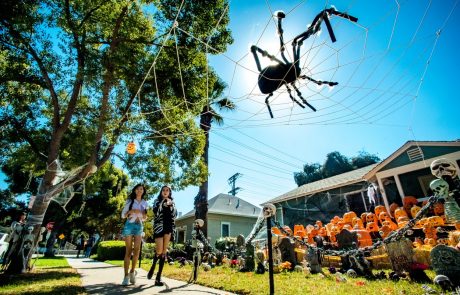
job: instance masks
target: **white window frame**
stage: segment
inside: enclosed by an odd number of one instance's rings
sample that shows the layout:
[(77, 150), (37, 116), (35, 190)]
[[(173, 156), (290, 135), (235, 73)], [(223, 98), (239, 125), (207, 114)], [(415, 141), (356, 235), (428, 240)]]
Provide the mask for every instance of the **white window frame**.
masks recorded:
[(229, 222), (223, 222), (222, 220), (220, 228), (221, 230), (221, 235), (219, 236), (223, 237), (223, 225), (228, 225), (228, 235), (230, 238), (231, 234), (231, 223)]

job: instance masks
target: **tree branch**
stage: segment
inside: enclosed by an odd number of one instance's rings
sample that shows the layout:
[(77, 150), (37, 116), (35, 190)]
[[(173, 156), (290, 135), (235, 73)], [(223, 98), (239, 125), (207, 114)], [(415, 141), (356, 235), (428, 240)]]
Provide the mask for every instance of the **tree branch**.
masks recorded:
[(45, 82), (48, 87), (47, 88), (50, 92), (51, 97), (53, 106), (53, 126), (55, 130), (59, 127), (60, 108), (59, 106), (58, 97), (53, 84), (47, 70), (38, 54), (32, 46), (24, 38), (19, 32), (15, 30), (13, 26), (3, 19), (1, 22), (5, 27), (7, 27), (11, 35), (14, 38), (19, 41), (19, 43), (23, 45), (26, 49), (25, 51), (32, 55), (39, 68)]

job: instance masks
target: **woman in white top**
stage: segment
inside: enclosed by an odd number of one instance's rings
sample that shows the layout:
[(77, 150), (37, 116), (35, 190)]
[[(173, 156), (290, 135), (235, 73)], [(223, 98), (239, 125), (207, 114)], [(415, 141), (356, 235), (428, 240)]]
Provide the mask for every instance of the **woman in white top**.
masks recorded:
[[(123, 218), (127, 218), (122, 233), (125, 240), (126, 250), (124, 260), (124, 277), (122, 285), (128, 285), (129, 283), (135, 284), (136, 278), (136, 274), (135, 267), (139, 257), (143, 228), (143, 221), (145, 221), (147, 216), (147, 203), (144, 199), (146, 192), (144, 185), (138, 183), (133, 189), (123, 209), (121, 216)], [(133, 253), (131, 270), (128, 273), (131, 257)], [(134, 241), (134, 247), (132, 246)]]

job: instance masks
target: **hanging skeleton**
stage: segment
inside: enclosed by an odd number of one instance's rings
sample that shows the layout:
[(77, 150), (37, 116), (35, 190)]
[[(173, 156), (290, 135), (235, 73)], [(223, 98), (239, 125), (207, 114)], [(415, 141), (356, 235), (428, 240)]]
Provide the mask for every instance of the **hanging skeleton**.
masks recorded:
[(195, 282), (196, 282), (198, 276), (198, 272), (201, 261), (201, 244), (198, 239), (198, 237), (200, 234), (200, 228), (204, 225), (204, 221), (201, 219), (196, 219), (194, 223), (194, 230), (192, 230), (192, 247), (196, 249), (195, 250), (193, 256), (193, 270), (190, 278), (188, 282), (190, 283)]

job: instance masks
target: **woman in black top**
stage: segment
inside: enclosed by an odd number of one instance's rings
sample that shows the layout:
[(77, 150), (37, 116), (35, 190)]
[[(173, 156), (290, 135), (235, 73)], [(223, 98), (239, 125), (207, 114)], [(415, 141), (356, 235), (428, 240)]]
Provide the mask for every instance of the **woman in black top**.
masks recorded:
[(153, 224), (154, 236), (156, 247), (156, 254), (153, 260), (153, 263), (147, 275), (149, 280), (153, 275), (157, 261), (159, 261), (159, 267), (155, 282), (155, 286), (162, 286), (165, 284), (161, 280), (161, 275), (163, 268), (169, 243), (174, 238), (175, 224), (175, 220), (177, 213), (174, 202), (173, 203), (171, 189), (167, 186), (163, 186), (156, 200), (155, 200), (153, 208), (154, 218)]

